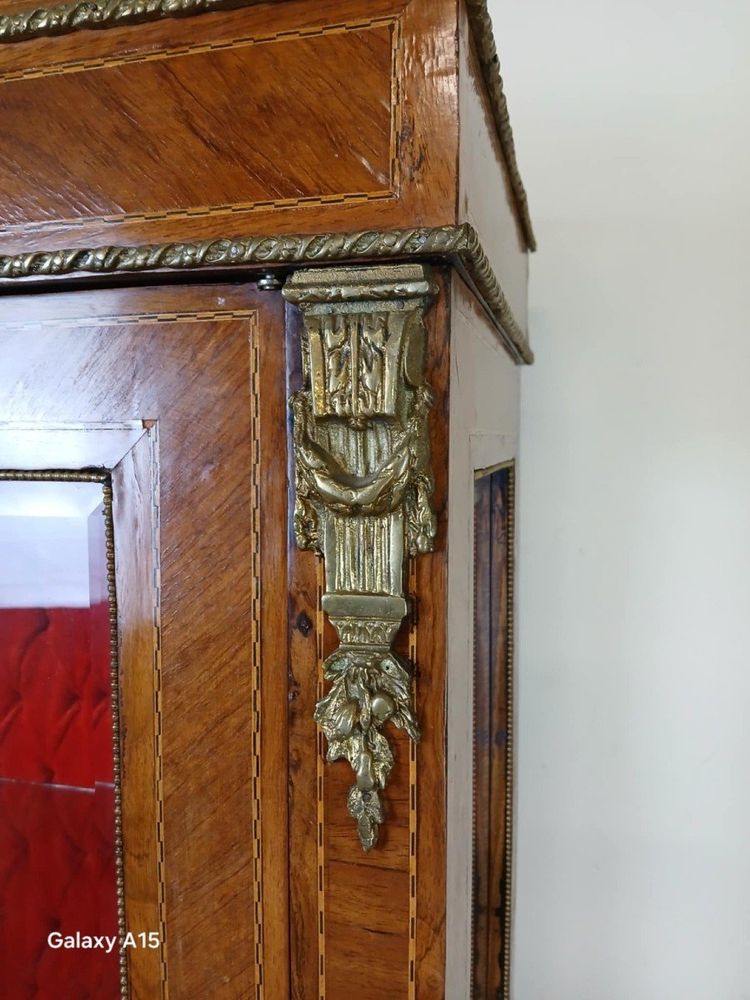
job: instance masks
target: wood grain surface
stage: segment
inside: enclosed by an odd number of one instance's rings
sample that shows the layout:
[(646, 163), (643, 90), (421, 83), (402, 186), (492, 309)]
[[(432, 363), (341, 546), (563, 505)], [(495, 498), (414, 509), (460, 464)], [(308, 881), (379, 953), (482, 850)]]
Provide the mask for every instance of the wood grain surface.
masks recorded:
[(132, 949), (127, 953), (129, 986), (132, 1000), (157, 1000), (162, 994), (166, 957), (166, 929), (161, 724), (160, 597), (158, 535), (158, 479), (157, 456), (153, 433), (144, 434), (117, 464), (112, 473), (114, 530), (116, 550), (116, 586), (121, 706), (120, 719), (124, 871), (126, 884), (126, 919), (128, 927), (158, 932), (161, 942), (160, 950)]
[[(275, 574), (275, 560), (283, 562), (271, 528), (260, 540), (273, 575), (260, 581), (268, 590), (259, 639), (253, 623), (253, 506), (261, 503), (263, 516), (281, 534), (286, 515), (285, 473), (273, 474), (285, 406), (278, 363), (260, 349), (258, 379), (263, 386), (263, 404), (251, 392), (252, 345), (281, 332), (282, 308), (278, 297), (263, 297), (238, 285), (103, 291), (5, 299), (0, 386), (3, 419), (28, 422), (92, 424), (142, 419), (158, 430), (161, 591), (161, 767), (163, 772), (167, 955), (170, 994), (177, 997), (243, 998), (260, 995), (261, 974), (283, 997), (287, 972), (285, 895), (286, 843), (283, 763), (279, 775), (277, 755), (286, 697), (284, 679), (286, 654), (275, 626), (283, 612), (284, 576)], [(266, 694), (253, 689), (262, 652), (268, 692), (260, 738), (264, 803), (262, 841), (273, 846), (262, 854), (263, 882), (274, 887), (261, 916), (264, 934), (257, 940), (253, 800), (255, 700)], [(121, 642), (138, 661), (147, 690), (153, 675), (153, 607), (139, 611), (134, 600), (122, 623)], [(124, 716), (126, 759), (130, 771), (143, 763), (145, 784), (153, 780), (148, 747), (135, 745), (145, 739), (149, 719), (133, 714), (128, 687), (140, 683), (131, 675), (125, 685)], [(153, 920), (153, 892), (132, 879), (132, 907), (126, 870), (127, 919)], [(141, 836), (129, 838), (133, 850), (154, 852), (153, 835), (145, 827), (150, 806), (143, 804)], [(254, 500), (251, 487), (253, 465), (269, 464), (268, 484)], [(141, 996), (153, 1000), (154, 969), (143, 969)], [(254, 441), (259, 419), (269, 435), (265, 442)], [(150, 573), (148, 557), (137, 572)], [(120, 525), (131, 516), (122, 508)], [(135, 467), (121, 476), (138, 477)]]
[[(411, 578), (417, 593), (412, 595), (413, 611), (397, 638), (397, 648), (406, 657), (412, 647), (417, 650), (415, 696), (423, 735), (412, 767), (409, 738), (396, 729), (388, 731), (396, 760), (384, 797), (387, 816), (377, 847), (368, 855), (363, 852), (345, 804), (353, 776), (346, 763), (324, 764), (325, 741), (320, 738), (313, 721), (314, 706), (323, 691), (321, 662), (337, 645), (336, 635), (320, 610), (322, 583), (317, 557), (292, 546), (289, 551), (291, 685), (289, 723), (290, 759), (290, 869), (292, 997), (296, 1000), (346, 1000), (355, 995), (362, 1000), (438, 1000), (443, 996), (445, 905), (445, 637), (447, 481), (447, 406), (449, 305), (441, 275), (441, 297), (428, 316), (428, 379), (439, 399), (429, 419), (437, 484), (433, 501), (440, 522), (435, 553), (417, 558)], [(300, 321), (295, 311), (288, 311), (289, 392), (300, 387)]]
[(187, 18), (46, 38), (0, 47), (0, 123), (8, 150), (0, 168), (0, 249), (5, 252), (114, 243), (161, 242), (263, 232), (282, 233), (443, 224), (455, 218), (458, 136), (455, 25), (455, 0), (292, 0)]
[(437, 515), (438, 531), (433, 552), (416, 559), (416, 574), (417, 710), (423, 726), (423, 738), (417, 750), (417, 862), (414, 1000), (452, 1000), (445, 995), (446, 933), (446, 909), (449, 904), (446, 891), (447, 811), (447, 681), (448, 523), (450, 504), (448, 481), (450, 396), (452, 298), (450, 271), (440, 276), (440, 295), (429, 316), (427, 348), (427, 378), (435, 393), (436, 401), (430, 415), (432, 462), (435, 484), (432, 505)]
[[(11, 159), (0, 164), (0, 214), (6, 232), (19, 225), (42, 236), (52, 226), (89, 219), (105, 221), (192, 220), (204, 215), (231, 216), (242, 210), (392, 195), (392, 149), (396, 111), (392, 103), (393, 19), (357, 20), (343, 27), (244, 37), (166, 49), (4, 72), (0, 85), (3, 131)], [(285, 74), (280, 87), (279, 52), (300, 71)], [(37, 117), (28, 117), (29, 100), (45, 112)], [(81, 154), (60, 157), (60, 149)], [(235, 99), (245, 92), (252, 100)]]

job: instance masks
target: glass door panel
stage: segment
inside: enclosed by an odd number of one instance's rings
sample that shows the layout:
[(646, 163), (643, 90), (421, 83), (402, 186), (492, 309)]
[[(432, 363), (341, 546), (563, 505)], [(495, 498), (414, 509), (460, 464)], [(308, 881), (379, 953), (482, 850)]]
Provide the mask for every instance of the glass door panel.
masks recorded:
[(113, 712), (113, 679), (117, 673), (110, 654), (110, 614), (114, 588), (107, 542), (112, 533), (111, 493), (104, 473), (63, 474), (65, 482), (49, 473), (5, 473), (0, 484), (0, 964), (4, 997), (59, 1000), (60, 996), (109, 1000), (120, 996), (119, 976), (121, 908), (117, 889), (121, 852), (116, 835), (116, 799)]
[(512, 888), (513, 722), (513, 595), (514, 466), (506, 465), (475, 475), (474, 704), (473, 981), (472, 1000), (510, 1000), (510, 945)]

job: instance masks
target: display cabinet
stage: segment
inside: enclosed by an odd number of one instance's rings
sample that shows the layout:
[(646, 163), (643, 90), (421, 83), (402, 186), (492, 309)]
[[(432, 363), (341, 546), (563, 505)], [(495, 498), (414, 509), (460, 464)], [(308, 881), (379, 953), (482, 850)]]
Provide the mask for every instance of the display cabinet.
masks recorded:
[(0, 813), (0, 966), (8, 998), (179, 1000), (450, 1000), (510, 997), (513, 826), (513, 565), (519, 366), (531, 362), (526, 309), (527, 260), (534, 243), (487, 12), (482, 0), (88, 1), (29, 11), (24, 0), (0, 0)]

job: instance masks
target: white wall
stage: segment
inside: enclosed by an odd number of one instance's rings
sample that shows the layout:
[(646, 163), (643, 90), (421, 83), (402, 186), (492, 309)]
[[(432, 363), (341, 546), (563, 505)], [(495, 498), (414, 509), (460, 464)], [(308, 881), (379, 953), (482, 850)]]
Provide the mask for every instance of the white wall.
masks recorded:
[(750, 997), (750, 200), (750, 2), (738, 0), (491, 0), (508, 98), (541, 250), (532, 261), (531, 326), (538, 362), (523, 375), (519, 607), (519, 767), (514, 1000), (739, 1000)]

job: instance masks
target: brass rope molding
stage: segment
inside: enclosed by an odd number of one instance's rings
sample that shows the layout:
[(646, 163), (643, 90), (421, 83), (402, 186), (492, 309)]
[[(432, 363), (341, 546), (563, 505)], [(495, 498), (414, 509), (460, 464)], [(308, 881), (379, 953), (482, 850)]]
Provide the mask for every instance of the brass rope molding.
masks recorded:
[[(280, 3), (286, 0), (80, 0), (74, 3), (63, 3), (0, 16), (0, 44), (17, 43), (48, 35), (57, 35), (82, 30), (103, 29), (176, 17), (184, 17), (256, 5), (262, 2)], [(486, 0), (465, 0), (478, 51), (480, 64), (489, 95), (500, 142), (507, 164), (510, 183), (527, 247), (532, 252), (537, 246), (529, 211), (527, 195), (520, 173), (492, 24)]]
[(533, 364), (533, 353), (472, 226), (464, 225), (433, 228), (282, 236), (258, 236), (135, 246), (108, 246), (50, 251), (41, 250), (14, 255), (0, 255), (0, 280), (69, 275), (80, 273), (98, 274), (139, 273), (161, 270), (184, 270), (205, 268), (298, 266), (314, 264), (414, 259), (447, 259), (461, 265), (493, 319), (501, 340), (517, 363)]
[(264, 0), (82, 0), (74, 3), (62, 3), (47, 7), (39, 7), (14, 14), (0, 16), (0, 43), (10, 43), (30, 40), (37, 37), (62, 34), (87, 29), (102, 29), (181, 16), (190, 16), (207, 12), (257, 4)]

